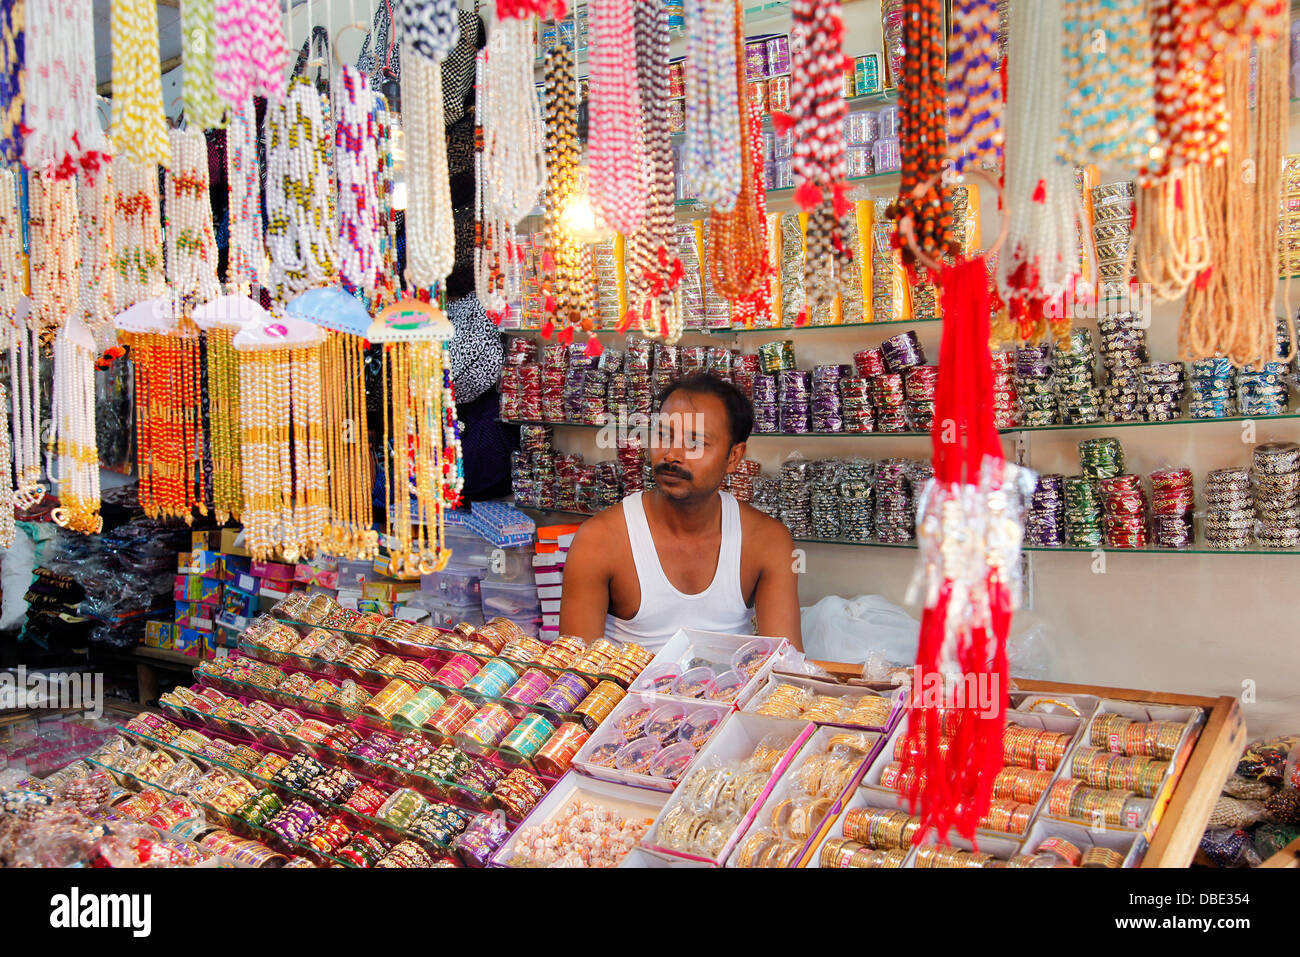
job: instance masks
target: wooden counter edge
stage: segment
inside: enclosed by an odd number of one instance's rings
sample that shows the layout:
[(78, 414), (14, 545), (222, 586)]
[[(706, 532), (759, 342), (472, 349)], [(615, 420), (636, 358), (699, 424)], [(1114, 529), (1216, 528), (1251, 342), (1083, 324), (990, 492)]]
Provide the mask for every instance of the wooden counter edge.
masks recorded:
[(1260, 865), (1261, 868), (1300, 868), (1300, 838), (1297, 838), (1281, 850), (1271, 856)]
[[(1246, 727), (1237, 699), (1231, 696), (1211, 697), (1050, 681), (1013, 679), (1015, 690), (1047, 693), (1082, 694), (1178, 706), (1205, 708), (1209, 714), (1142, 862), (1142, 867), (1186, 867), (1191, 864), (1222, 787), (1239, 759), (1246, 742)], [(860, 677), (860, 666), (822, 661), (814, 662), (839, 678)], [(1284, 866), (1300, 866), (1294, 862)]]

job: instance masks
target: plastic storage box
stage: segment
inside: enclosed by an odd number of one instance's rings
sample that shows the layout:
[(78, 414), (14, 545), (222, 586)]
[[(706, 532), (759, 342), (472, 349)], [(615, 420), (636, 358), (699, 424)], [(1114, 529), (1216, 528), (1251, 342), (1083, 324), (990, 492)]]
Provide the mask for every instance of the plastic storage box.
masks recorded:
[(421, 591), (435, 594), (442, 600), (450, 604), (465, 605), (480, 602), (480, 582), (485, 574), (483, 566), (455, 564), (449, 564), (443, 571), (421, 576)]
[(484, 580), (481, 584), (481, 595), (483, 615), (487, 618), (500, 616), (513, 617), (540, 617), (541, 611), (535, 585), (524, 583), (513, 583)]

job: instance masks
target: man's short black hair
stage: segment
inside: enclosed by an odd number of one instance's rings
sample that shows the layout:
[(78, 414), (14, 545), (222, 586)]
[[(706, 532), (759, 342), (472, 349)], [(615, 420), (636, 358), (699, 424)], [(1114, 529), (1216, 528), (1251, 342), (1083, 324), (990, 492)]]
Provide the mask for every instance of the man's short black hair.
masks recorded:
[(661, 391), (658, 397), (658, 405), (660, 409), (671, 395), (679, 391), (695, 394), (705, 394), (714, 396), (721, 400), (728, 414), (731, 436), (731, 447), (747, 441), (753, 429), (753, 410), (751, 402), (737, 386), (709, 372), (697, 372), (685, 376), (673, 382)]

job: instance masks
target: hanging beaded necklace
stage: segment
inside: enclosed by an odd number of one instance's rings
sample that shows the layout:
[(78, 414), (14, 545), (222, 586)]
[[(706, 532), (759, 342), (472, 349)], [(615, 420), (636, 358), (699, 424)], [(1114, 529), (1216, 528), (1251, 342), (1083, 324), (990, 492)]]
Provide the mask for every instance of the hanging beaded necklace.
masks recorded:
[(0, 6), (0, 161), (15, 162), (21, 158), (22, 144), (20, 134), (24, 110), (25, 64), (25, 0), (5, 0)]
[(124, 156), (117, 156), (113, 163), (114, 216), (112, 233), (114, 248), (113, 264), (116, 275), (116, 310), (120, 312), (138, 303), (163, 296), (166, 287), (163, 272), (163, 238), (159, 213), (158, 174), (155, 166), (138, 163)]
[(260, 282), (266, 254), (262, 239), (263, 232), (259, 174), (255, 138), (255, 106), (250, 97), (230, 108), (226, 139), (229, 227), (227, 280), (230, 287), (247, 294), (253, 285)]
[(1096, 162), (1118, 171), (1131, 180), (1147, 160), (1153, 120), (1153, 54), (1150, 25), (1146, 15), (1147, 0), (1066, 0), (1063, 12), (1066, 97), (1060, 147), (1063, 161), (1076, 167)]
[(735, 43), (735, 6), (732, 0), (687, 0), (684, 8), (688, 30), (685, 73), (686, 142), (683, 151), (683, 174), (692, 185), (700, 202), (710, 204), (722, 212), (734, 208), (741, 186), (741, 130), (739, 89), (735, 80), (739, 66)]
[(267, 247), (271, 259), (270, 280), (281, 308), (298, 292), (330, 283), (337, 278), (336, 252), (337, 234), (333, 222), (332, 185), (328, 166), (331, 158), (330, 142), (326, 133), (321, 97), (306, 77), (295, 77), (283, 104), (269, 105), (266, 113), (267, 171), (266, 179)]
[(674, 326), (681, 317), (674, 294), (685, 272), (674, 239), (674, 169), (667, 99), (662, 94), (668, 86), (670, 32), (666, 8), (652, 4), (636, 3), (634, 9), (637, 74), (644, 134), (644, 148), (648, 164), (648, 185), (645, 216), (641, 227), (626, 237), (625, 262), (627, 311), (618, 324), (618, 331), (625, 331), (635, 319), (642, 330), (656, 336), (666, 332), (671, 311)]
[(323, 426), (331, 522), (323, 547), (330, 553), (357, 559), (374, 558), (378, 553), (378, 534), (374, 532), (372, 499), (373, 469), (369, 453), (365, 392), (364, 345), (357, 336), (331, 332), (321, 350), (321, 376), (324, 389)]
[(475, 64), (478, 116), (482, 121), (475, 125), (475, 238), (473, 268), (476, 296), (486, 311), (498, 324), (510, 301), (506, 293), (508, 271), (511, 265), (510, 249), (514, 240), (513, 231), (493, 210), (489, 211), (487, 197), (489, 193), (485, 123), (489, 114), (489, 101), (492, 97), (487, 74), (488, 50), (477, 53)]
[[(761, 115), (754, 103), (747, 103), (741, 114), (740, 134), (741, 154), (741, 186), (736, 205), (729, 211), (711, 210), (709, 224), (708, 273), (717, 291), (734, 305), (749, 299), (757, 292), (770, 270), (766, 238), (766, 212), (763, 196), (761, 154), (755, 159), (756, 136), (760, 139)], [(735, 79), (738, 97), (745, 84), (743, 70), (739, 69), (744, 60), (743, 9), (736, 0), (733, 39), (738, 67)]]
[(234, 329), (214, 325), (203, 333), (209, 402), (208, 433), (209, 453), (212, 466), (212, 501), (217, 521), (223, 524), (229, 519), (240, 520), (243, 504), (243, 470), (239, 430), (240, 404), (238, 357), (233, 347)]
[(111, 157), (102, 164), (94, 180), (83, 174), (78, 177), (78, 206), (80, 221), (82, 265), (81, 276), (81, 314), (101, 354), (117, 344), (112, 325), (116, 302), (116, 276), (114, 268), (114, 245), (115, 191), (113, 185)]
[(167, 166), (170, 153), (162, 95), (158, 40), (157, 3), (153, 0), (112, 0), (111, 29), (113, 64), (112, 135), (122, 154), (139, 163)]
[[(1061, 44), (1052, 38), (1062, 37), (1061, 0), (1037, 0), (1033, 3), (1013, 4), (1009, 15), (1005, 199), (1008, 233), (998, 261), (998, 286), (1003, 299), (1015, 310), (1037, 302), (1032, 312), (1041, 311), (1042, 301), (1066, 292), (1073, 277), (1078, 275), (1080, 259), (1080, 226), (1083, 216), (1072, 169), (1061, 162), (1056, 148), (1065, 93), (1061, 63)], [(1057, 332), (1069, 331), (1069, 316), (1063, 316)], [(1022, 327), (1020, 335), (1039, 333)], [(1029, 316), (1031, 326), (1037, 322), (1036, 316)]]
[(213, 70), (216, 97), (226, 104), (238, 104), (258, 95), (277, 102), (285, 95), (288, 50), (282, 27), (280, 3), (270, 0), (215, 0)]
[[(8, 549), (14, 544), (16, 531), (16, 499), (13, 484), (13, 472), (7, 467), (0, 470), (0, 549)], [(5, 386), (0, 382), (0, 462), (9, 463), (12, 459), (9, 413), (9, 397)]]
[(25, 321), (18, 316), (27, 285), (22, 242), (22, 221), (18, 205), (17, 174), (12, 170), (0, 168), (0, 318), (9, 330), (9, 356), (12, 446), (15, 482), (15, 500), (21, 508), (29, 508), (45, 497), (38, 448), (39, 422), (39, 325), (34, 311), (28, 311)]
[(955, 0), (953, 12), (953, 41), (948, 44), (947, 125), (948, 149), (956, 173), (960, 174), (970, 166), (1001, 168), (1003, 151), (1002, 108), (1002, 82), (998, 67), (998, 51), (999, 16), (997, 0)]
[(187, 123), (195, 130), (222, 127), (226, 106), (217, 95), (214, 67), (215, 0), (181, 0), (181, 31), (185, 40), (182, 94), (183, 107)]
[(574, 53), (568, 42), (558, 42), (548, 50), (545, 63), (546, 195), (544, 205), (544, 253), (542, 258), (543, 274), (550, 274), (549, 289), (544, 285), (543, 311), (545, 319), (543, 334), (547, 338), (557, 319), (564, 327), (560, 334), (571, 341), (573, 327), (581, 325), (587, 316), (580, 247), (566, 227), (563, 218), (576, 193), (579, 150), (577, 136), (577, 111), (574, 84)]
[[(899, 195), (889, 215), (897, 222), (910, 221), (918, 251), (932, 261), (959, 253), (953, 231), (952, 194), (940, 175), (948, 152), (945, 103), (944, 60), (945, 46), (942, 31), (942, 11), (938, 5), (921, 0), (908, 0), (904, 3), (902, 76), (899, 85), (902, 92), (899, 105), (901, 166)], [(897, 241), (905, 265), (914, 270), (920, 263), (910, 243), (902, 241), (901, 230)]]
[(372, 298), (380, 282), (381, 261), (379, 211), (377, 192), (378, 150), (375, 119), (371, 107), (372, 95), (365, 77), (355, 67), (345, 66), (341, 73), (341, 90), (336, 100), (335, 148), (334, 155), (337, 166), (340, 243), (340, 277), (344, 288), (350, 293)]
[(106, 145), (96, 114), (93, 71), (86, 66), (94, 62), (92, 0), (26, 0), (24, 58), (28, 69), (25, 77), (23, 127), (24, 139), (22, 160), (26, 167), (60, 179), (72, 178), (80, 169), (92, 174), (98, 167)]
[(641, 103), (637, 82), (633, 6), (632, 0), (589, 0), (590, 78), (591, 82), (589, 140), (590, 191), (593, 210), (615, 231), (627, 235), (639, 227), (645, 215), (646, 199), (644, 140), (641, 122)]
[(400, 282), (397, 265), (396, 220), (393, 208), (394, 172), (392, 116), (383, 95), (373, 94), (372, 113), (377, 132), (377, 145), (378, 167), (376, 171), (376, 193), (380, 206), (378, 218), (379, 222), (381, 258), (380, 281), (369, 304), (370, 311), (374, 312), (396, 301), (400, 294)]
[(167, 261), (170, 289), (177, 302), (177, 315), (187, 315), (194, 306), (211, 300), (221, 293), (217, 277), (217, 249), (212, 218), (206, 140), (202, 132), (192, 129), (170, 132), (171, 162), (166, 179), (166, 221), (164, 233), (167, 243)]
[(402, 51), (404, 116), (406, 127), (406, 141), (408, 197), (406, 214), (407, 240), (406, 248), (407, 262), (405, 274), (408, 286), (416, 290), (429, 289), (449, 276), (455, 261), (455, 240), (444, 127), (441, 72), (436, 62), (420, 54), (415, 47), (404, 41)]

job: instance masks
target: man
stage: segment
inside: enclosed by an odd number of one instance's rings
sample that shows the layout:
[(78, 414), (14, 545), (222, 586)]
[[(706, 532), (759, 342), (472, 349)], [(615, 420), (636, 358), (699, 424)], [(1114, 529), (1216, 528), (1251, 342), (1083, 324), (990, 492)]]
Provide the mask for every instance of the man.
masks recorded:
[(681, 628), (783, 637), (801, 649), (800, 615), (791, 535), (784, 525), (720, 490), (725, 475), (735, 470), (744, 457), (753, 421), (752, 406), (736, 386), (703, 372), (683, 378), (662, 392), (656, 434), (649, 453), (656, 485), (585, 521), (572, 544), (565, 568), (559, 631), (589, 640), (604, 636), (657, 650)]

